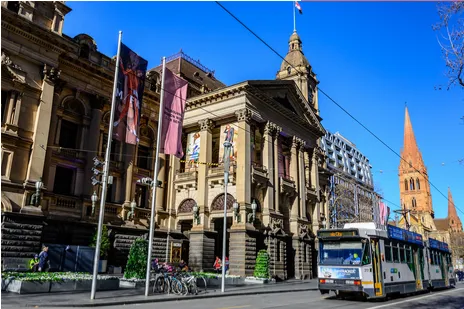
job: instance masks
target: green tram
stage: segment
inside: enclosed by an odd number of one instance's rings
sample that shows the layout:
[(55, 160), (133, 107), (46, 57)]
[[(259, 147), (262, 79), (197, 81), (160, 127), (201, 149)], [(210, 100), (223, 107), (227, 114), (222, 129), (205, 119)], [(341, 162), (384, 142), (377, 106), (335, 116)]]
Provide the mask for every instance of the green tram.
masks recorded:
[(376, 228), (375, 223), (351, 223), (346, 225), (341, 229), (324, 229), (318, 231), (319, 246), (318, 267), (318, 287), (322, 295), (334, 291), (338, 297), (353, 295), (361, 295), (368, 299), (375, 298), (382, 298), (392, 294), (408, 294), (436, 288), (443, 288), (455, 286), (456, 282), (453, 273), (453, 268), (451, 264), (451, 254), (447, 244), (434, 239), (423, 241), (422, 235), (390, 225), (385, 230)]

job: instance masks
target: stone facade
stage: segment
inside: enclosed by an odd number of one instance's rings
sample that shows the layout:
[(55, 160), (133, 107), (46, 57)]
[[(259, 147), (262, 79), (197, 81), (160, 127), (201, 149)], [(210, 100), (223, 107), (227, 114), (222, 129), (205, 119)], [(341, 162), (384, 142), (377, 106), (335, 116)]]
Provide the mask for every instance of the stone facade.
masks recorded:
[[(95, 191), (100, 197), (101, 187), (90, 184), (94, 156), (103, 161), (106, 149), (114, 74), (114, 59), (99, 52), (95, 41), (84, 33), (72, 38), (62, 33), (65, 16), (70, 10), (63, 1), (45, 2), (2, 2), (2, 105), (2, 221), (2, 259), (9, 258), (4, 264), (19, 264), (12, 258), (27, 260), (40, 251), (40, 244), (89, 245), (98, 219), (92, 213), (91, 195)], [(128, 250), (134, 239), (146, 233), (148, 225), (150, 192), (148, 188), (138, 185), (136, 181), (143, 177), (153, 177), (154, 153), (159, 104), (159, 73), (150, 71), (147, 75), (141, 113), (140, 140), (136, 147), (113, 140), (111, 152), (110, 174), (114, 181), (108, 188), (105, 211), (105, 222), (108, 226), (112, 243), (109, 265), (125, 266)], [(158, 189), (157, 210), (164, 210), (165, 197), (164, 190), (168, 187), (168, 156), (161, 155), (162, 160), (160, 178), (165, 184)], [(156, 257), (165, 258), (167, 228), (158, 226), (154, 241)], [(43, 183), (38, 208), (32, 200), (36, 182), (41, 179)], [(135, 214), (131, 220), (127, 220), (131, 200), (136, 202)], [(182, 242), (185, 236), (180, 234), (172, 236)], [(210, 85), (214, 78), (205, 76), (204, 80)], [(99, 201), (94, 212), (99, 213)]]
[[(270, 252), (271, 274), (284, 279), (291, 277), (311, 277), (314, 264), (314, 231), (321, 225), (320, 193), (318, 178), (320, 161), (316, 158), (321, 151), (317, 141), (325, 134), (317, 113), (317, 96), (307, 97), (295, 81), (282, 78), (274, 81), (247, 81), (194, 97), (187, 101), (184, 122), (184, 145), (187, 156), (181, 160), (171, 158), (171, 171), (174, 179), (168, 205), (173, 230), (188, 230), (190, 237), (189, 264), (196, 269), (211, 269), (216, 255), (222, 258), (222, 239), (224, 203), (224, 140), (228, 132), (233, 129), (233, 145), (227, 190), (227, 229), (226, 246), (232, 274), (244, 276), (252, 275), (257, 252), (263, 248)], [(253, 201), (258, 205), (254, 219), (251, 207)], [(195, 203), (199, 209), (199, 214), (192, 213)], [(236, 213), (233, 207), (234, 201), (239, 205)]]
[[(283, 65), (277, 80), (261, 81), (247, 81), (227, 87), (214, 77), (215, 73), (181, 52), (167, 59), (167, 67), (190, 83), (184, 125), (184, 144), (186, 155), (182, 160), (162, 154), (158, 179), (162, 184), (156, 191), (154, 255), (162, 260), (174, 244), (182, 249), (181, 257), (197, 270), (211, 269), (216, 255), (222, 256), (224, 189), (223, 144), (227, 129), (234, 128), (232, 162), (229, 172), (227, 203), (227, 246), (231, 274), (252, 275), (257, 251), (267, 249), (270, 253), (271, 274), (281, 278), (313, 277), (316, 264), (315, 234), (325, 216), (323, 204), (326, 199), (327, 184), (324, 172), (325, 156), (318, 144), (325, 131), (320, 122), (315, 75), (303, 54), (299, 37), (295, 32), (290, 39), (288, 60), (305, 74), (297, 74)], [(99, 52), (95, 41), (85, 33), (72, 38), (62, 33), (65, 16), (71, 10), (62, 1), (46, 2), (8, 2), (2, 1), (2, 223), (2, 260), (8, 264), (27, 261), (45, 244), (89, 245), (98, 219), (92, 212), (91, 194), (95, 191), (100, 197), (101, 187), (91, 185), (93, 157), (103, 160), (107, 142), (115, 59)], [(128, 251), (134, 239), (147, 233), (151, 192), (136, 181), (143, 177), (153, 177), (154, 156), (159, 108), (160, 66), (147, 72), (138, 145), (134, 146), (112, 140), (110, 174), (113, 178), (105, 205), (105, 219), (112, 244), (108, 265), (125, 266)], [(41, 179), (43, 183), (37, 208), (35, 184)], [(136, 203), (133, 216), (128, 217), (132, 200)], [(200, 213), (193, 215), (194, 204), (199, 205)], [(253, 202), (258, 206), (255, 213), (251, 208)], [(238, 212), (234, 213), (234, 202), (238, 203)], [(99, 201), (93, 212), (99, 214)]]

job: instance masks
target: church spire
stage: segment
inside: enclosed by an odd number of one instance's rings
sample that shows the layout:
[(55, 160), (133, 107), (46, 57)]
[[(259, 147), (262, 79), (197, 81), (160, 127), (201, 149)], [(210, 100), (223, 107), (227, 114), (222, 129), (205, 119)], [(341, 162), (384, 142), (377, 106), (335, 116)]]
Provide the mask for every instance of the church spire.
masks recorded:
[(456, 208), (453, 199), (450, 188), (448, 186), (448, 213), (449, 227), (450, 227), (452, 231), (462, 231), (462, 224), (458, 215), (457, 214)]
[(409, 165), (410, 168), (419, 169), (417, 170), (424, 171), (425, 167), (423, 162), (422, 155), (417, 144), (414, 133), (407, 106), (405, 108), (404, 133), (404, 142), (402, 151), (401, 156), (406, 162), (402, 160), (400, 165)]

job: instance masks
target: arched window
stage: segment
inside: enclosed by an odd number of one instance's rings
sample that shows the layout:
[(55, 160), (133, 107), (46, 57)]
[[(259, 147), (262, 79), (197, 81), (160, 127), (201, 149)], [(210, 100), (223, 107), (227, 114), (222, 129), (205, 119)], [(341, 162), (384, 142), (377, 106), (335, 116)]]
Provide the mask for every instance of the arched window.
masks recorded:
[(405, 192), (406, 191), (408, 191), (408, 182), (406, 178), (404, 181)]
[(417, 207), (416, 200), (414, 196), (412, 199), (412, 207), (415, 208)]
[(418, 177), (416, 180), (416, 186), (417, 190), (420, 190), (420, 181)]
[(414, 180), (411, 178), (409, 182), (410, 182), (410, 190), (414, 190)]
[(287, 67), (287, 73), (290, 74), (291, 74), (291, 67), (289, 67), (291, 66)]

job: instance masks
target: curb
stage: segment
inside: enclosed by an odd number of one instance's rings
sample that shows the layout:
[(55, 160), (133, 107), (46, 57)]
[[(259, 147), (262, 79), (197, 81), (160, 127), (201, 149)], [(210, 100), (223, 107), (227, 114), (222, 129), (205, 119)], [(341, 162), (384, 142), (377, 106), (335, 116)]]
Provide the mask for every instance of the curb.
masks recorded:
[(316, 291), (319, 289), (317, 288), (291, 289), (266, 291), (234, 292), (227, 293), (223, 294), (199, 295), (195, 296), (179, 296), (163, 298), (150, 298), (135, 300), (119, 301), (96, 303), (70, 304), (48, 304), (43, 306), (35, 304), (26, 304), (25, 307), (33, 307), (37, 308), (44, 307), (48, 308), (51, 307), (93, 307), (116, 306), (129, 305), (136, 304), (155, 303), (164, 302), (181, 301), (202, 299), (219, 298), (223, 297), (242, 296), (257, 295), (277, 293), (303, 292), (310, 291)]

